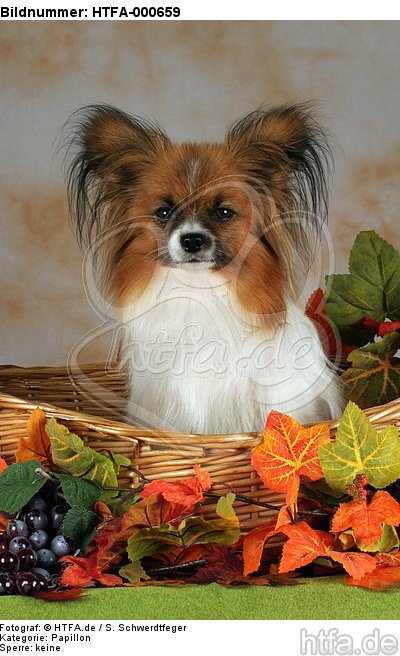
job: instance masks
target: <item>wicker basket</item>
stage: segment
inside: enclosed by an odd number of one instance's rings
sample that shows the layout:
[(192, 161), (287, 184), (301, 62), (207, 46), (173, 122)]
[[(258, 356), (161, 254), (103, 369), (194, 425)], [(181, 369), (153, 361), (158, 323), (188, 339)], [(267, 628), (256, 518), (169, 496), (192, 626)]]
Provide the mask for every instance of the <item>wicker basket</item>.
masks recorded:
[[(193, 464), (200, 464), (209, 471), (215, 488), (224, 493), (232, 489), (237, 493), (258, 501), (273, 503), (281, 502), (282, 497), (266, 490), (251, 466), (250, 450), (261, 441), (257, 433), (228, 435), (191, 435), (137, 428), (120, 420), (123, 412), (124, 399), (128, 397), (128, 376), (116, 366), (96, 365), (87, 365), (78, 371), (68, 370), (64, 367), (23, 368), (12, 366), (0, 366), (0, 456), (12, 463), (19, 436), (26, 434), (27, 418), (34, 408), (40, 405), (48, 417), (56, 416), (89, 445), (97, 450), (106, 449), (128, 456), (132, 461), (132, 465), (149, 479), (161, 478), (173, 480), (193, 475)], [(400, 398), (386, 405), (369, 409), (366, 413), (376, 428), (381, 429), (391, 424), (395, 424), (400, 434)], [(244, 530), (248, 530), (266, 521), (274, 512), (260, 507), (237, 502), (236, 510)], [(120, 484), (125, 486), (138, 484), (135, 471), (122, 470)], [(210, 518), (214, 513), (213, 505), (204, 508), (204, 514)], [(332, 421), (330, 427), (333, 436), (338, 422)]]

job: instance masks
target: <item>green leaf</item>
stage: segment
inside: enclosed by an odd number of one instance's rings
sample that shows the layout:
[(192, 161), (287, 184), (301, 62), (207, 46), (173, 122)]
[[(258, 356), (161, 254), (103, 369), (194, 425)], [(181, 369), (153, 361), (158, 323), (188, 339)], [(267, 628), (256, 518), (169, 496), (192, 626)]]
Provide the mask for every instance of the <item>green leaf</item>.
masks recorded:
[[(349, 335), (353, 323), (367, 316), (381, 322), (388, 318), (392, 320), (400, 320), (400, 253), (374, 231), (363, 231), (357, 235), (349, 259), (349, 274), (342, 275), (334, 274), (326, 277), (327, 296), (326, 301), (326, 310), (328, 317), (338, 328), (344, 340), (350, 344), (354, 343), (361, 344), (369, 341), (371, 333), (358, 334), (354, 331)], [(364, 341), (355, 341), (358, 335)]]
[(200, 515), (183, 520), (179, 527), (179, 533), (186, 547), (187, 546), (196, 543), (209, 543), (231, 545), (238, 541), (240, 534), (240, 530), (236, 522), (223, 519), (205, 521)]
[(42, 488), (46, 481), (44, 477), (38, 475), (35, 471), (37, 468), (42, 469), (41, 465), (36, 459), (10, 465), (0, 474), (0, 510), (9, 513), (15, 513), (22, 509), (38, 491)]
[(124, 566), (120, 568), (119, 573), (120, 576), (126, 579), (131, 583), (137, 583), (142, 580), (146, 580), (151, 579), (146, 573), (139, 561), (135, 561)]
[(366, 546), (362, 541), (356, 541), (357, 547), (362, 551), (367, 552), (371, 552), (388, 553), (394, 549), (398, 549), (400, 542), (397, 533), (396, 529), (392, 526), (383, 523), (383, 531), (381, 536), (374, 544)]
[[(117, 487), (117, 478), (114, 465), (110, 458), (86, 446), (81, 438), (68, 430), (68, 428), (58, 423), (55, 418), (51, 418), (46, 424), (46, 431), (51, 441), (53, 462), (60, 468), (75, 477), (81, 477), (92, 481), (103, 487)], [(101, 498), (103, 501), (116, 496), (117, 492), (112, 491), (104, 492)]]
[(121, 467), (129, 467), (133, 464), (129, 458), (117, 453), (118, 454), (112, 454), (112, 459), (115, 471), (118, 476), (119, 472), (119, 471)]
[(134, 562), (146, 556), (150, 556), (156, 554), (167, 553), (182, 545), (178, 531), (174, 529), (172, 525), (165, 524), (158, 527), (141, 529), (129, 538), (128, 543), (127, 551), (129, 559)]
[(222, 518), (228, 520), (232, 522), (238, 522), (237, 516), (233, 507), (233, 505), (235, 498), (235, 493), (228, 493), (226, 496), (220, 497), (216, 506), (216, 513)]
[(64, 518), (63, 527), (64, 535), (76, 546), (80, 547), (83, 552), (95, 533), (95, 527), (100, 521), (98, 516), (93, 511), (76, 507), (72, 507), (67, 513)]
[(400, 334), (392, 333), (384, 336), (381, 340), (358, 349), (351, 352), (348, 357), (351, 367), (342, 374), (341, 379), (344, 385), (344, 392), (345, 396), (358, 404), (361, 408), (365, 408), (384, 404), (400, 396), (400, 358), (393, 357), (400, 347)]
[(76, 478), (63, 474), (55, 474), (60, 481), (61, 487), (67, 503), (71, 506), (76, 506), (82, 509), (93, 510), (94, 505), (98, 500), (103, 492), (102, 488), (92, 481), (82, 478)]
[(130, 560), (134, 562), (146, 556), (170, 552), (178, 547), (185, 548), (196, 543), (206, 544), (217, 544), (232, 545), (240, 538), (240, 531), (238, 523), (223, 519), (207, 521), (197, 516), (182, 521), (177, 530), (170, 524), (165, 524), (158, 527), (141, 529), (133, 534), (129, 539), (127, 552)]
[(346, 407), (338, 428), (335, 441), (322, 444), (319, 448), (319, 456), (322, 469), (325, 478), (332, 490), (344, 493), (347, 487), (352, 484), (356, 475), (365, 473), (369, 484), (379, 489), (383, 488), (400, 478), (400, 439), (396, 428), (391, 426), (379, 432), (373, 428), (368, 419), (356, 404), (349, 402)]

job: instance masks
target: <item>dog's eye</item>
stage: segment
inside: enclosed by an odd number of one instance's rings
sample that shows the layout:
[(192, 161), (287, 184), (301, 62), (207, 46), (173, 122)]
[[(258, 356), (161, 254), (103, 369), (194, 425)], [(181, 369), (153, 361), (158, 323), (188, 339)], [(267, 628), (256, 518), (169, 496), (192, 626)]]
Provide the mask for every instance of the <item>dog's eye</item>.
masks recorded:
[(235, 212), (231, 209), (230, 208), (221, 206), (222, 207), (217, 208), (215, 214), (217, 218), (223, 221), (229, 221), (235, 214)]
[(154, 215), (160, 222), (165, 223), (167, 222), (170, 217), (171, 213), (171, 207), (167, 206), (161, 206), (154, 211)]

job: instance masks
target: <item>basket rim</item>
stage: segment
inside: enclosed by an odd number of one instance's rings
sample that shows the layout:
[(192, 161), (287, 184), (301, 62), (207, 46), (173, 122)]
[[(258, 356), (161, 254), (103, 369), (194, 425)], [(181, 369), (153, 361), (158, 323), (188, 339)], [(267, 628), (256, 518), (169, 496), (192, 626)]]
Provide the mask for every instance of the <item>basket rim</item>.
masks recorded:
[(224, 442), (231, 444), (235, 442), (235, 447), (250, 448), (259, 442), (262, 434), (257, 432), (228, 434), (187, 434), (178, 432), (138, 427), (124, 422), (107, 419), (97, 415), (89, 414), (74, 410), (69, 410), (39, 401), (31, 401), (0, 391), (0, 416), (5, 404), (8, 410), (14, 408), (31, 411), (38, 407), (44, 410), (49, 416), (58, 418), (62, 421), (73, 421), (81, 424), (86, 428), (110, 434), (116, 434), (120, 438), (135, 442), (139, 440), (151, 444), (163, 444), (167, 438), (172, 444), (192, 443), (208, 445)]

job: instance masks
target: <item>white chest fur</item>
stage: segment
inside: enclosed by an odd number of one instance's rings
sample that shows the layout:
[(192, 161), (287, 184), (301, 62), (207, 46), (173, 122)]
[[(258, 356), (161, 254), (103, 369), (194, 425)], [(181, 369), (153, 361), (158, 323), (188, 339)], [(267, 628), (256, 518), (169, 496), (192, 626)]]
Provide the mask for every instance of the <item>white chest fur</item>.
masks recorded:
[(130, 420), (139, 424), (189, 433), (235, 433), (262, 429), (269, 411), (273, 408), (290, 415), (304, 423), (340, 416), (341, 404), (334, 376), (327, 363), (312, 323), (295, 304), (289, 304), (285, 318), (273, 331), (261, 328), (233, 306), (226, 283), (217, 275), (206, 270), (162, 269), (140, 301), (125, 306), (121, 317), (126, 333), (123, 351), (123, 364), (129, 364), (132, 377), (131, 397), (128, 410)]

